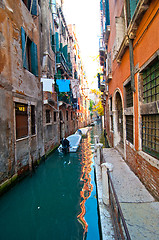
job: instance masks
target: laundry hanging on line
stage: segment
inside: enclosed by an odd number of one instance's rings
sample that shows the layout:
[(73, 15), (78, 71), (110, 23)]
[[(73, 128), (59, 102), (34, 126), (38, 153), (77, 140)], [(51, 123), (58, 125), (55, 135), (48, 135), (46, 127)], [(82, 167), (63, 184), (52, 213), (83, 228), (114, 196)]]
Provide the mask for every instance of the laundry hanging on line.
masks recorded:
[(68, 79), (57, 79), (56, 81), (56, 85), (57, 84), (59, 88), (59, 92), (69, 92), (70, 90), (70, 80)]
[(55, 82), (54, 83), (54, 79), (41, 78), (41, 82), (43, 82), (43, 91), (46, 91), (53, 92), (53, 86)]

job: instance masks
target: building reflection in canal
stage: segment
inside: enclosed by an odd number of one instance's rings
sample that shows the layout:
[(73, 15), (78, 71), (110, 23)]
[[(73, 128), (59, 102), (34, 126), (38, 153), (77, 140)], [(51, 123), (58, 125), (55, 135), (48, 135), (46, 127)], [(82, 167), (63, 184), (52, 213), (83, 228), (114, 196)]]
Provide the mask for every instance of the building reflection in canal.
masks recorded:
[(93, 140), (96, 126), (94, 126), (88, 137), (82, 139), (78, 153), (66, 154), (61, 154), (57, 151), (53, 152), (36, 170), (32, 177), (29, 176), (19, 183), (12, 189), (0, 198), (0, 225), (1, 239), (14, 240), (12, 239), (21, 240), (36, 239), (41, 240), (45, 239), (68, 240), (76, 239), (81, 240), (85, 239), (90, 240), (94, 239), (99, 240), (98, 218), (97, 211), (96, 187), (94, 180), (93, 157), (91, 150), (90, 140)]
[(84, 231), (84, 236), (85, 236), (88, 230), (88, 225), (84, 217), (86, 212), (85, 207), (85, 203), (86, 201), (90, 196), (93, 189), (93, 185), (91, 183), (91, 178), (90, 173), (92, 169), (91, 170), (92, 160), (92, 154), (90, 146), (90, 135), (88, 135), (88, 137), (83, 140), (81, 144), (81, 157), (80, 155), (82, 168), (81, 171), (81, 176), (80, 181), (83, 182), (83, 187), (81, 191), (80, 192), (81, 200), (82, 200), (80, 204), (81, 209), (81, 213), (77, 216), (78, 221), (82, 224)]

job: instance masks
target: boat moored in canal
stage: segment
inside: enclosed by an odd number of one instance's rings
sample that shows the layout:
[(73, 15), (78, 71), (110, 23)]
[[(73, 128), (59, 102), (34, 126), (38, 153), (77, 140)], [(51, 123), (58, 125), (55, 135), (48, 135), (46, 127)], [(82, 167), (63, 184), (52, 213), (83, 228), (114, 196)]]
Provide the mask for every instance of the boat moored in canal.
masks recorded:
[(72, 135), (71, 135), (66, 138), (69, 142), (69, 146), (67, 150), (65, 149), (62, 143), (60, 145), (58, 149), (59, 152), (77, 152), (77, 151), (79, 147), (80, 142), (82, 137), (80, 134), (74, 134)]
[(84, 127), (86, 128), (81, 128), (77, 130), (75, 134), (78, 134), (82, 136), (82, 137), (86, 137), (90, 128), (91, 127)]

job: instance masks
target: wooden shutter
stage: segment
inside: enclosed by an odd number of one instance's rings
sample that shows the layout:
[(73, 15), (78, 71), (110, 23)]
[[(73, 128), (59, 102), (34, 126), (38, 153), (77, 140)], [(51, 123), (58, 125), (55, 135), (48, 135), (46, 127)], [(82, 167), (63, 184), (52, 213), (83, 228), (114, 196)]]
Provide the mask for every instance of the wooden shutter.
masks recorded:
[(52, 49), (55, 53), (55, 35), (53, 33), (52, 38)]
[(59, 49), (59, 35), (56, 31), (55, 35), (56, 41), (56, 50), (58, 53)]
[(23, 67), (27, 69), (28, 69), (26, 55), (26, 43), (25, 45), (26, 39), (26, 35), (24, 30), (22, 26), (21, 28), (21, 34), (22, 48), (22, 57)]
[(33, 0), (32, 8), (31, 13), (33, 15), (37, 16), (37, 0)]
[[(37, 16), (37, 0), (33, 0), (32, 5), (31, 14)], [(28, 9), (30, 12), (31, 4), (31, 0), (28, 0)]]
[(33, 41), (31, 44), (31, 72), (36, 76), (38, 76), (38, 61), (37, 50), (37, 46)]
[(106, 15), (105, 13), (106, 17), (106, 26), (109, 25), (110, 25), (110, 20), (109, 7), (109, 0), (106, 0), (105, 5), (105, 11)]
[(68, 49), (66, 44), (63, 48), (63, 53), (66, 60), (67, 62), (68, 60)]
[(133, 16), (136, 8), (139, 0), (130, 0), (130, 8), (131, 20)]

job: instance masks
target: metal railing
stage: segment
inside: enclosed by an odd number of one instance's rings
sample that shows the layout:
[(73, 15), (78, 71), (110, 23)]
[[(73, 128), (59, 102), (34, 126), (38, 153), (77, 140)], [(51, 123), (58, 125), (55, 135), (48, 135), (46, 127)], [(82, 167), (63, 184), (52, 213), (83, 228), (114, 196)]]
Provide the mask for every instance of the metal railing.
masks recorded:
[(63, 53), (59, 52), (57, 52), (56, 57), (56, 62), (57, 64), (61, 64), (65, 71), (71, 76), (72, 76), (72, 64), (66, 61), (65, 57), (64, 57)]
[(115, 235), (116, 239), (121, 240), (131, 240), (129, 232), (123, 215), (118, 199), (111, 177), (109, 169), (107, 169), (108, 178), (109, 194), (109, 201), (111, 208), (112, 212), (112, 216), (114, 223), (115, 231)]

